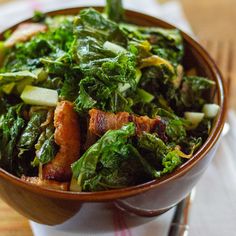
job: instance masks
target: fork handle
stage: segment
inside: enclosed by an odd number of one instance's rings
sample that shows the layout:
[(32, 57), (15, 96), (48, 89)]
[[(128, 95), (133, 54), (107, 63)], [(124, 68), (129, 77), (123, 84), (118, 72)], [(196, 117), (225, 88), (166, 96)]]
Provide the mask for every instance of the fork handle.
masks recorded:
[(188, 196), (179, 203), (178, 204), (175, 211), (171, 224), (169, 229), (168, 236), (187, 236), (188, 234), (189, 227), (188, 222), (188, 216), (190, 204), (191, 194), (188, 195)]
[(188, 235), (189, 227), (189, 226), (184, 224), (172, 223), (169, 230), (168, 236), (186, 236)]

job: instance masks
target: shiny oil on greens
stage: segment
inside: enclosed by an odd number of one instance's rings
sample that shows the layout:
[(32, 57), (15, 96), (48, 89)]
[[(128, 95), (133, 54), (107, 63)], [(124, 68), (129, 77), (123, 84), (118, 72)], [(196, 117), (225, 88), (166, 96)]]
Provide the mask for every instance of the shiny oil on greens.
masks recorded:
[[(211, 129), (212, 119), (205, 116), (202, 112), (203, 106), (208, 103), (212, 103), (212, 96), (209, 96), (214, 89), (215, 83), (207, 78), (185, 71), (183, 63), (184, 47), (182, 36), (178, 29), (165, 29), (157, 27), (145, 27), (130, 24), (126, 22), (121, 0), (107, 0), (106, 11), (102, 13), (92, 8), (85, 9), (72, 16), (61, 15), (52, 17), (36, 12), (33, 21), (47, 26), (47, 31), (39, 33), (26, 42), (18, 42), (12, 47), (5, 47), (3, 40), (0, 44), (0, 167), (20, 177), (22, 174), (30, 176), (38, 175), (38, 166), (50, 162), (56, 155), (58, 148), (54, 140), (54, 131), (53, 120), (44, 125), (51, 107), (41, 105), (37, 106), (24, 103), (20, 96), (26, 85), (30, 85), (57, 91), (60, 100), (68, 100), (74, 103), (74, 107), (80, 118), (82, 136), (87, 133), (87, 127), (88, 111), (92, 108), (115, 113), (124, 111), (137, 115), (147, 116), (151, 118), (160, 117), (162, 124), (154, 133), (143, 133), (137, 137), (135, 133), (135, 125), (131, 122), (117, 130), (109, 130), (90, 147), (82, 151), (81, 156), (72, 166), (73, 175), (72, 180), (80, 191), (96, 191), (121, 188), (138, 184), (160, 177), (173, 171), (194, 154), (207, 138)], [(6, 32), (5, 39), (9, 37), (12, 32)], [(186, 112), (191, 115), (185, 117)]]

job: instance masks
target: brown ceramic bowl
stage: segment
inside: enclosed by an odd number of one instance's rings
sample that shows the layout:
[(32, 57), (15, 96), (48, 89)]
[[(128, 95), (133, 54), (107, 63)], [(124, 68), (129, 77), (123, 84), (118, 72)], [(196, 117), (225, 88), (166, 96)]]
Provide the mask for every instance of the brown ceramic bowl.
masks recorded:
[[(216, 119), (209, 137), (199, 151), (188, 161), (172, 173), (160, 179), (136, 186), (117, 190), (89, 193), (65, 192), (41, 188), (25, 182), (0, 168), (0, 197), (18, 212), (30, 219), (43, 224), (54, 225), (63, 223), (77, 213), (82, 207), (95, 202), (103, 202), (107, 204), (113, 203), (131, 213), (143, 216), (155, 216), (168, 210), (179, 202), (191, 191), (206, 169), (212, 159), (217, 148), (221, 132), (223, 128), (226, 115), (226, 98), (225, 89), (221, 75), (215, 64), (205, 50), (199, 44), (186, 34), (182, 32), (186, 51), (184, 59), (184, 64), (186, 68), (190, 68), (195, 67), (200, 75), (205, 76), (216, 82), (216, 89), (215, 102), (220, 105), (220, 110)], [(157, 26), (165, 28), (176, 28), (165, 22), (147, 15), (131, 11), (126, 11), (126, 16), (129, 22), (139, 25), (148, 26)], [(49, 15), (68, 14), (77, 14), (81, 8), (74, 8), (50, 12)], [(99, 215), (99, 214), (94, 207), (94, 214)], [(97, 8), (99, 11), (103, 8)]]

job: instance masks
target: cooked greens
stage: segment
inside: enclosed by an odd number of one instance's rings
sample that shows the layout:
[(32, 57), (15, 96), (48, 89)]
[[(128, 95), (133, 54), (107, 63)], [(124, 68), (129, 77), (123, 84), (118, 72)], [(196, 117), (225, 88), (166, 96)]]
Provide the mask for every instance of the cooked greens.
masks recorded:
[(22, 103), (21, 103), (14, 106), (10, 107), (7, 113), (1, 116), (0, 127), (1, 132), (0, 141), (1, 146), (0, 151), (1, 168), (2, 167), (11, 172), (15, 171), (14, 170), (15, 165), (14, 167), (15, 162), (17, 162), (16, 157), (16, 152), (15, 147), (17, 143), (17, 141), (25, 125), (25, 121), (22, 117), (22, 111), (24, 108)]
[[(214, 112), (209, 113), (207, 109), (213, 100), (215, 82), (202, 76), (190, 75), (185, 71), (183, 39), (178, 29), (165, 29), (157, 27), (145, 27), (130, 24), (126, 22), (121, 0), (108, 0), (104, 14), (92, 8), (82, 10), (76, 15), (60, 15), (51, 17), (36, 11), (31, 27), (36, 26), (43, 29), (21, 37), (20, 32), (15, 40), (14, 31), (7, 34), (6, 42), (0, 42), (0, 167), (20, 177), (24, 175), (57, 180), (60, 173), (67, 173), (66, 181), (71, 181), (71, 189), (78, 191), (97, 191), (127, 187), (151, 180), (172, 172), (193, 155), (207, 138), (211, 129), (212, 121), (219, 108), (214, 104)], [(65, 136), (70, 128), (65, 118), (72, 116), (74, 133), (80, 128), (81, 141)], [(59, 97), (61, 105), (66, 100), (65, 110), (72, 104), (74, 114), (63, 115), (54, 107)], [(80, 155), (76, 156), (76, 161), (72, 164), (68, 151), (73, 149), (80, 141)], [(49, 103), (50, 95), (47, 91), (51, 91), (56, 97), (55, 103)], [(15, 42), (11, 47), (5, 44), (10, 37)], [(33, 94), (34, 99), (25, 98), (25, 87), (28, 94)], [(33, 89), (44, 92), (36, 94)], [(55, 163), (56, 169), (51, 172)], [(40, 105), (35, 99), (40, 101)]]
[(34, 161), (34, 165), (36, 165), (40, 163), (45, 164), (53, 160), (58, 150), (57, 146), (54, 139), (54, 133), (55, 129), (54, 129), (53, 125), (49, 125), (45, 130), (46, 131), (42, 132), (38, 140), (37, 144), (35, 144), (36, 154), (35, 160)]
[(80, 90), (79, 95), (75, 102), (77, 111), (80, 112), (86, 111), (94, 107), (114, 112), (123, 110), (125, 106), (118, 106), (122, 103), (128, 103), (127, 100), (122, 93), (118, 89), (121, 84), (128, 84), (132, 87), (135, 87), (136, 83), (135, 76), (136, 75), (135, 68), (136, 63), (134, 55), (130, 52), (125, 50), (119, 53), (114, 52), (113, 48), (104, 47), (107, 41), (120, 46), (126, 47), (127, 39), (119, 27), (119, 25), (105, 18), (98, 12), (92, 9), (86, 9), (81, 11), (80, 16), (76, 21), (75, 31), (76, 42), (74, 43), (75, 51), (75, 60), (79, 62), (78, 66), (84, 77), (80, 82)]
[(46, 115), (47, 111), (43, 110), (41, 111), (37, 111), (32, 114), (32, 116), (23, 132), (22, 132), (21, 136), (17, 145), (20, 149), (27, 149), (25, 150), (32, 148), (35, 143), (37, 139), (40, 134), (40, 126), (46, 118)]

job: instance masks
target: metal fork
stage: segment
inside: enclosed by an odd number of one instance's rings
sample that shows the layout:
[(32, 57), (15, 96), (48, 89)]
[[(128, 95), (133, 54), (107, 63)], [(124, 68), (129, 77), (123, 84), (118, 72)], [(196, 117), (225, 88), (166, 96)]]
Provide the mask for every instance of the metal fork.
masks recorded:
[(189, 222), (188, 224), (189, 218), (190, 208), (195, 196), (196, 190), (196, 188), (193, 188), (190, 194), (179, 203), (176, 207), (174, 215), (169, 229), (168, 236), (186, 236), (188, 235), (189, 227)]

